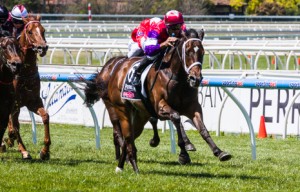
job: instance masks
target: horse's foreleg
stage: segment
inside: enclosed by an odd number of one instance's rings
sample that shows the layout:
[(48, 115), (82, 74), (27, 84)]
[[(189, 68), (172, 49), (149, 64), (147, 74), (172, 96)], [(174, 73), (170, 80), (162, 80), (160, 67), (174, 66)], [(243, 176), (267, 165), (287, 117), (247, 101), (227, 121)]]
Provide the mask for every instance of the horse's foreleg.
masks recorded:
[[(9, 116), (8, 129), (8, 138), (5, 138), (4, 140), (6, 144), (10, 147), (13, 147), (14, 145), (14, 141), (17, 140), (17, 134), (15, 129), (14, 128), (12, 120), (12, 115)], [(18, 123), (19, 122), (15, 123), (18, 124)]]
[(2, 141), (0, 147), (0, 153), (5, 153), (6, 151), (6, 146), (4, 141)]
[(193, 119), (193, 121), (200, 134), (202, 137), (206, 142), (209, 146), (213, 152), (214, 155), (219, 158), (220, 161), (226, 161), (230, 159), (231, 159), (232, 156), (228, 153), (221, 150), (220, 150), (214, 142), (209, 133), (202, 120), (202, 116), (200, 113), (196, 113), (196, 114)]
[[(196, 151), (196, 148), (195, 147), (191, 142), (186, 134), (186, 133), (183, 126), (181, 122), (180, 123), (180, 132), (185, 145), (185, 149), (188, 151)], [(161, 101), (160, 104), (160, 111), (159, 113), (163, 116), (168, 116), (166, 117), (171, 118), (169, 117), (172, 109), (172, 111), (174, 110), (169, 106), (168, 105), (165, 101)]]
[[(6, 130), (6, 126), (4, 126), (0, 124), (0, 142), (1, 140), (0, 149), (0, 153), (2, 153), (6, 152), (6, 146), (4, 142), (3, 141), (3, 136)], [(0, 122), (1, 124), (1, 119)]]
[(50, 149), (51, 141), (50, 136), (49, 119), (49, 115), (45, 110), (43, 107), (37, 110), (37, 114), (41, 116), (43, 124), (44, 124), (44, 146), (41, 151), (40, 153), (40, 157), (42, 160), (46, 160), (50, 159)]
[(13, 113), (10, 116), (8, 127), (9, 127), (9, 133), (8, 131), (9, 139), (5, 141), (7, 142), (9, 146), (11, 142), (11, 146), (13, 146), (13, 144), (12, 144), (15, 138), (16, 138), (18, 144), (18, 148), (22, 155), (22, 158), (25, 159), (32, 159), (31, 155), (30, 155), (25, 146), (20, 135), (20, 128), (19, 119), (18, 121), (20, 110), (18, 109), (14, 110), (13, 109)]
[(150, 117), (149, 121), (151, 124), (152, 125), (154, 134), (152, 139), (150, 139), (149, 143), (151, 147), (156, 147), (158, 146), (160, 142), (160, 138), (159, 138), (157, 125), (158, 121), (158, 119), (154, 117)]
[(183, 140), (185, 144), (185, 149), (188, 151), (196, 151), (196, 150), (195, 146), (191, 143), (187, 135), (186, 134), (186, 133), (183, 126), (181, 122), (180, 123), (180, 128), (181, 134), (183, 138)]
[(165, 101), (161, 101), (159, 107), (160, 107), (159, 114), (160, 115), (164, 117), (168, 117), (173, 123), (176, 128), (177, 133), (178, 137), (178, 146), (180, 147), (179, 162), (181, 164), (187, 164), (191, 162), (191, 160), (187, 151), (185, 147), (185, 142), (183, 138), (182, 131), (184, 129), (181, 123), (181, 119), (179, 113), (172, 109)]

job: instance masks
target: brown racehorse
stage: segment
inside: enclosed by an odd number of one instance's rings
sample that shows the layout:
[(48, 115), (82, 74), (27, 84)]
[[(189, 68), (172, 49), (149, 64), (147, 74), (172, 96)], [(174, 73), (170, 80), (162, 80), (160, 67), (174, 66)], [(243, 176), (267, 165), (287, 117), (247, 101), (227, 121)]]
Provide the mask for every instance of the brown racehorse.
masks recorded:
[[(14, 37), (1, 37), (0, 40), (0, 141), (2, 141), (5, 132), (8, 124), (9, 118), (13, 105), (15, 92), (14, 91), (13, 83), (14, 75), (18, 73), (21, 66), (21, 55), (20, 45)], [(3, 142), (0, 146), (0, 152), (3, 152), (7, 149)]]
[(45, 30), (40, 21), (40, 17), (39, 15), (35, 17), (33, 15), (23, 19), (25, 25), (23, 30), (18, 40), (22, 49), (24, 55), (23, 60), (24, 66), (20, 69), (20, 73), (15, 77), (14, 84), (16, 92), (16, 97), (15, 104), (12, 111), (9, 126), (9, 138), (5, 141), (11, 146), (13, 145), (14, 139), (17, 139), (18, 147), (22, 155), (23, 159), (30, 159), (32, 158), (24, 145), (20, 135), (20, 125), (18, 119), (20, 112), (21, 107), (25, 106), (31, 111), (41, 116), (44, 126), (44, 146), (40, 153), (40, 157), (42, 160), (46, 160), (50, 158), (50, 148), (51, 142), (50, 138), (49, 121), (49, 116), (44, 108), (42, 100), (40, 97), (40, 79), (38, 71), (37, 60), (37, 54), (42, 57), (46, 55), (48, 48), (45, 38)]
[[(151, 68), (146, 78), (145, 84), (152, 110), (147, 109), (141, 101), (129, 101), (121, 98), (121, 91), (123, 83), (127, 73), (131, 67), (138, 59), (136, 58), (126, 59), (118, 57), (110, 59), (95, 78), (94, 81), (96, 85), (87, 84), (85, 91), (87, 104), (92, 104), (101, 98), (105, 100), (110, 104), (116, 119), (121, 129), (120, 131), (124, 138), (124, 143), (122, 147), (122, 153), (116, 171), (122, 171), (124, 166), (125, 161), (127, 154), (135, 172), (138, 172), (136, 149), (134, 141), (142, 132), (145, 124), (151, 115), (149, 111), (154, 111), (159, 119), (164, 120), (171, 120), (176, 127), (178, 138), (178, 146), (180, 147), (179, 162), (183, 164), (191, 162), (190, 158), (184, 146), (184, 142), (182, 136), (182, 126), (180, 122), (180, 114), (190, 118), (205, 141), (206, 141), (216, 157), (221, 161), (225, 161), (231, 158), (230, 154), (219, 149), (210, 136), (203, 122), (202, 108), (198, 100), (198, 87), (202, 79), (201, 66), (204, 54), (204, 49), (201, 41), (202, 35), (201, 39), (182, 37), (176, 44), (163, 58), (164, 64), (158, 71), (156, 66)], [(99, 96), (89, 97), (93, 94), (86, 94), (96, 92)]]

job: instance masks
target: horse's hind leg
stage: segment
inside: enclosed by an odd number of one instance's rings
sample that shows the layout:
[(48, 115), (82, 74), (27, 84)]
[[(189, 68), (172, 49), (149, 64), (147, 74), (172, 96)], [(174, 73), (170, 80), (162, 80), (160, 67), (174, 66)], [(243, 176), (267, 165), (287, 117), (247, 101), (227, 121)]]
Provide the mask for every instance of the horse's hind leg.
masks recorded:
[(134, 133), (133, 129), (128, 121), (129, 120), (121, 120), (120, 123), (122, 131), (122, 135), (124, 136), (124, 143), (122, 147), (122, 152), (121, 157), (119, 161), (118, 166), (116, 169), (116, 172), (122, 171), (123, 170), (125, 161), (127, 156), (135, 172), (138, 173), (139, 171), (137, 164), (137, 159), (136, 150), (137, 152), (134, 142)]
[(120, 122), (119, 124), (119, 119), (114, 109), (109, 102), (103, 99), (104, 102), (106, 106), (109, 116), (111, 122), (113, 126), (113, 140), (115, 148), (115, 159), (118, 161), (121, 155), (121, 154), (120, 150), (124, 143), (123, 138), (121, 131)]
[(111, 121), (113, 125), (113, 137), (115, 149), (115, 159), (118, 160), (119, 160), (119, 159), (121, 155), (120, 148), (121, 150), (121, 148), (124, 144), (124, 143), (121, 131), (120, 129), (119, 120), (113, 120)]
[(159, 138), (157, 125), (158, 121), (158, 119), (154, 117), (150, 117), (149, 121), (151, 124), (153, 128), (154, 134), (152, 139), (150, 139), (149, 143), (151, 147), (156, 147), (158, 146), (160, 142), (160, 138)]

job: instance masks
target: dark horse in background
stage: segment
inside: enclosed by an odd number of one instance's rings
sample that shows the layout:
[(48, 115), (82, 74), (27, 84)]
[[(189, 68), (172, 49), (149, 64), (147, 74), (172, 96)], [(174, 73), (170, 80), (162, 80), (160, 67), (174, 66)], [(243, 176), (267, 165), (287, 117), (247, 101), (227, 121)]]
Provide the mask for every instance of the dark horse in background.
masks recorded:
[[(2, 143), (3, 136), (6, 130), (8, 123), (10, 114), (13, 106), (15, 93), (13, 83), (14, 75), (18, 73), (22, 63), (21, 56), (21, 52), (19, 44), (14, 37), (0, 37), (0, 140)], [(3, 142), (0, 146), (0, 152), (6, 151), (6, 147)]]
[(31, 156), (24, 145), (20, 135), (20, 126), (18, 118), (19, 118), (20, 110), (21, 107), (25, 106), (31, 111), (41, 116), (44, 127), (44, 146), (40, 152), (40, 157), (42, 160), (46, 160), (50, 158), (50, 148), (51, 142), (50, 138), (49, 121), (49, 116), (44, 108), (42, 100), (40, 97), (40, 79), (38, 71), (37, 60), (37, 53), (41, 57), (45, 56), (47, 52), (48, 48), (45, 38), (45, 31), (44, 27), (40, 24), (40, 17), (39, 15), (35, 17), (33, 15), (23, 19), (25, 25), (23, 30), (18, 40), (22, 49), (23, 53), (23, 65), (21, 69), (19, 74), (15, 78), (14, 83), (16, 94), (15, 105), (13, 106), (13, 110), (10, 117), (9, 130), (9, 138), (5, 140), (9, 146), (13, 146), (15, 138), (17, 141), (19, 150), (21, 153), (23, 159), (31, 159)]
[(92, 104), (101, 98), (111, 105), (116, 120), (119, 124), (121, 133), (124, 139), (124, 143), (122, 146), (122, 153), (116, 171), (122, 171), (124, 167), (125, 161), (127, 156), (135, 172), (138, 172), (136, 148), (134, 143), (135, 139), (139, 137), (143, 130), (145, 124), (151, 116), (150, 111), (154, 111), (160, 120), (171, 120), (176, 127), (178, 138), (178, 146), (180, 147), (179, 162), (185, 164), (191, 162), (189, 155), (186, 151), (182, 134), (182, 127), (180, 115), (183, 115), (191, 119), (194, 125), (197, 129), (202, 137), (207, 143), (216, 157), (221, 161), (225, 161), (231, 158), (230, 154), (221, 150), (213, 141), (203, 122), (202, 108), (198, 100), (198, 88), (202, 79), (201, 66), (204, 54), (204, 49), (202, 43), (204, 32), (200, 38), (189, 38), (185, 36), (178, 41), (163, 58), (164, 63), (159, 71), (156, 66), (152, 66), (146, 78), (145, 86), (150, 104), (151, 110), (147, 109), (141, 101), (129, 101), (121, 98), (121, 90), (127, 73), (131, 67), (139, 58), (133, 58), (127, 59), (116, 57), (109, 60), (102, 69), (99, 74), (95, 76), (94, 83), (88, 83), (85, 89), (86, 101), (87, 104)]

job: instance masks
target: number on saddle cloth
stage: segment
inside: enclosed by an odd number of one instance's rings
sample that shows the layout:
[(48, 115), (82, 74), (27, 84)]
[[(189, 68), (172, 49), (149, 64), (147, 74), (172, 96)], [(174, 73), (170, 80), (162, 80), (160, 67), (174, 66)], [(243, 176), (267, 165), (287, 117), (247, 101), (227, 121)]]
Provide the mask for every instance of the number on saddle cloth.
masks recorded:
[[(143, 83), (145, 80), (146, 76), (150, 69), (153, 64), (148, 65), (144, 71), (142, 72), (141, 79), (142, 89), (140, 89), (137, 90), (135, 86), (132, 84), (131, 79), (133, 79), (132, 76), (140, 63), (141, 60), (140, 60), (136, 62), (135, 62), (129, 70), (124, 81), (122, 89), (121, 94), (122, 99), (133, 100), (141, 100), (141, 97), (147, 97), (145, 93)], [(140, 92), (142, 90), (141, 94)]]

